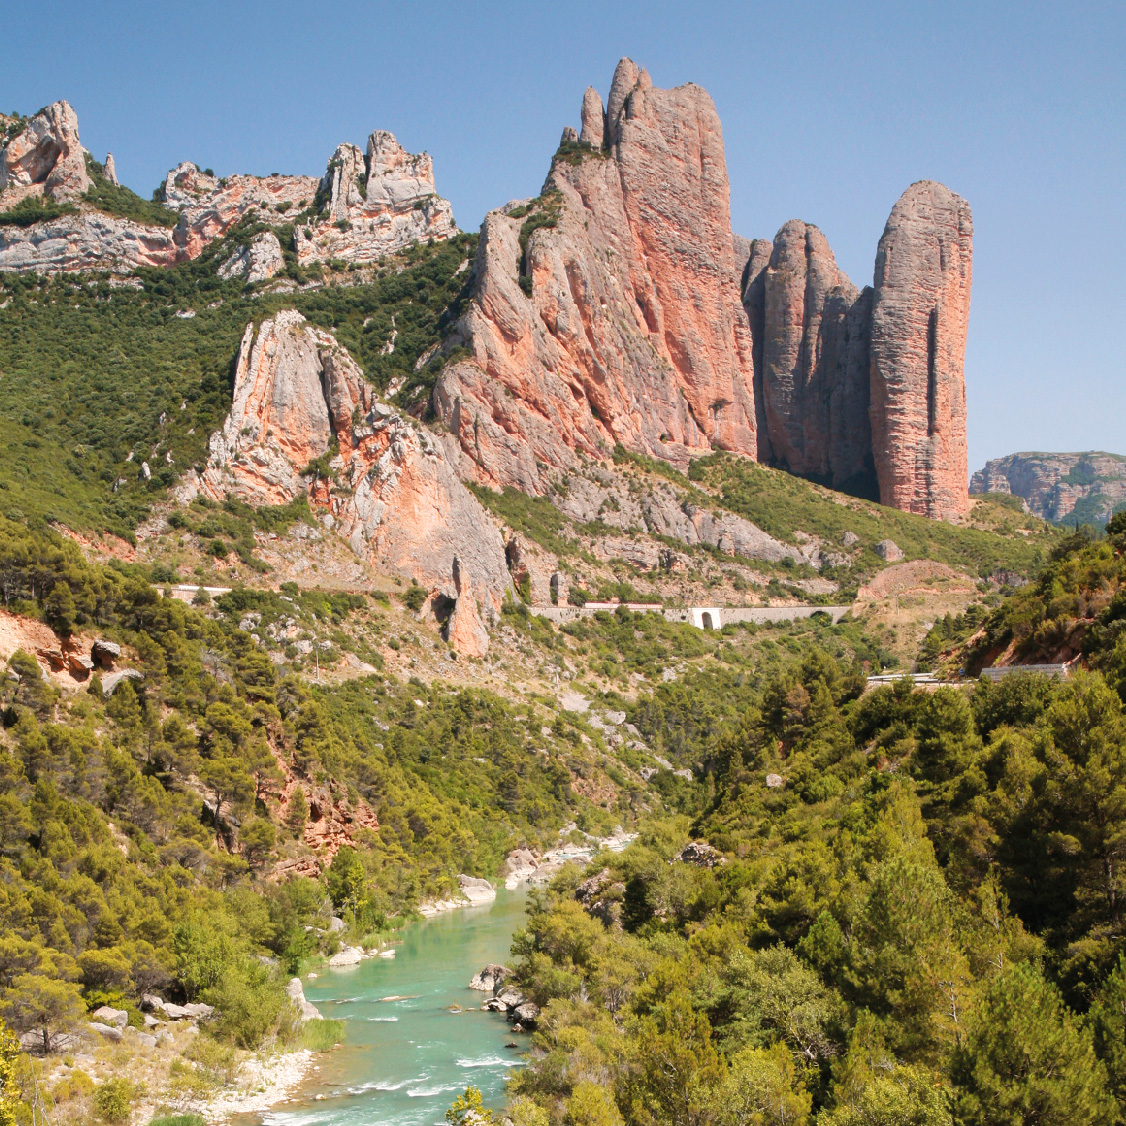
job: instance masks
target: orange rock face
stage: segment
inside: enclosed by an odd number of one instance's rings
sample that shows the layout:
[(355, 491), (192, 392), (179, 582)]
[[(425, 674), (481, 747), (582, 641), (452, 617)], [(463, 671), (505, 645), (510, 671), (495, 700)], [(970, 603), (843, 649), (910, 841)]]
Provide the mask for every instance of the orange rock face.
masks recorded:
[(255, 504), (284, 503), (305, 492), (333, 531), (345, 538), (356, 553), (421, 584), (453, 603), (449, 639), (468, 655), (483, 655), (489, 644), (482, 618), (493, 619), (511, 586), (501, 533), (458, 477), (441, 444), (433, 436), (376, 399), (357, 364), (329, 333), (312, 327), (296, 310), (283, 310), (262, 324), (257, 334), (248, 324), (239, 352), (231, 412), (222, 429), (211, 436), (211, 455), (203, 473), (180, 490), (182, 499), (196, 489), (216, 499), (232, 494)]
[(859, 291), (837, 267), (827, 241), (817, 228), (794, 219), (783, 226), (772, 244), (749, 243), (743, 275), (743, 299), (753, 332), (759, 460), (842, 490), (936, 518), (957, 518), (967, 511), (965, 390), (963, 367), (972, 257), (972, 223), (967, 203), (939, 184), (924, 182), (909, 188), (891, 214), (877, 255), (875, 286)]
[(964, 360), (972, 275), (972, 217), (966, 201), (940, 184), (924, 180), (909, 187), (892, 210), (877, 252), (871, 328), (871, 419), (875, 464), (882, 503), (944, 520), (964, 515), (968, 507), (968, 486)]
[(615, 444), (682, 465), (718, 446), (753, 457), (757, 452), (751, 333), (742, 307), (729, 218), (729, 190), (719, 118), (707, 93), (695, 86), (661, 91), (627, 59), (616, 70), (605, 118), (592, 90), (583, 98), (583, 142), (568, 142), (557, 155), (540, 198), (491, 212), (481, 230), (473, 298), (458, 331), (475, 358), (446, 369), (435, 390), (432, 404), (463, 450), (463, 472), (482, 481), (543, 492), (545, 467), (570, 467), (578, 454), (606, 458)]

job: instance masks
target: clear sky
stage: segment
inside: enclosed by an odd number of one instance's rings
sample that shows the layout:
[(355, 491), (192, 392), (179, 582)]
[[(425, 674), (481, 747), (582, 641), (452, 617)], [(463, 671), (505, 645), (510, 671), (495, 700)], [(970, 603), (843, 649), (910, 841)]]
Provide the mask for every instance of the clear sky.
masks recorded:
[(28, 112), (63, 97), (78, 111), (82, 142), (99, 158), (113, 151), (120, 180), (147, 197), (172, 165), (188, 158), (219, 173), (321, 172), (338, 141), (362, 143), (373, 128), (390, 129), (408, 149), (434, 155), (438, 191), (451, 200), (461, 227), (474, 230), (488, 209), (538, 191), (564, 124), (577, 125), (583, 89), (591, 83), (605, 96), (618, 57), (629, 54), (662, 87), (693, 81), (711, 92), (723, 122), (736, 232), (770, 238), (789, 217), (815, 222), (825, 232), (840, 264), (859, 286), (871, 282), (877, 240), (896, 197), (917, 178), (939, 179), (970, 201), (975, 221), (974, 287), (966, 365), (971, 472), (989, 458), (1020, 450), (1126, 449), (1126, 4), (886, 3), (589, 3), (292, 2), (70, 3), (10, 0), (4, 5), (0, 108)]

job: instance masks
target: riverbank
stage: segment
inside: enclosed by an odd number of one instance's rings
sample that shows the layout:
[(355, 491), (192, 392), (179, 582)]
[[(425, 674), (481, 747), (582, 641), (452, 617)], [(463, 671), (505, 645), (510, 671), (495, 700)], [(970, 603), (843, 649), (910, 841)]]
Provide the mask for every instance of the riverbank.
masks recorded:
[(267, 1056), (251, 1056), (241, 1065), (234, 1085), (195, 1109), (210, 1123), (218, 1125), (238, 1116), (261, 1114), (289, 1100), (304, 1081), (317, 1069), (314, 1063), (315, 1053), (306, 1049)]

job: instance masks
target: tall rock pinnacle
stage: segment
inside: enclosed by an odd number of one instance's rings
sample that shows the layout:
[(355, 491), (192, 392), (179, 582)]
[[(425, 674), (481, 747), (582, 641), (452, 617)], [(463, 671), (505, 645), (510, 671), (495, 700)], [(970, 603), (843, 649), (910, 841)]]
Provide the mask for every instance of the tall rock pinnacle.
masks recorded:
[(972, 272), (972, 216), (966, 201), (939, 183), (924, 180), (910, 186), (893, 208), (877, 252), (871, 328), (871, 419), (875, 465), (882, 503), (934, 517), (949, 518), (965, 514), (968, 498), (964, 361)]
[(681, 465), (718, 447), (754, 458), (756, 450), (752, 339), (742, 304), (730, 226), (729, 191), (721, 128), (714, 105), (704, 90), (692, 85), (662, 91), (630, 60), (621, 60), (614, 75), (605, 117), (597, 93), (588, 89), (582, 105), (580, 148), (559, 151), (540, 197), (489, 213), (478, 246), (473, 297), (457, 330), (474, 359), (446, 368), (434, 391), (433, 406), (463, 450), (463, 472), (482, 481), (543, 492), (545, 468), (575, 465), (579, 455), (607, 457), (616, 445)]

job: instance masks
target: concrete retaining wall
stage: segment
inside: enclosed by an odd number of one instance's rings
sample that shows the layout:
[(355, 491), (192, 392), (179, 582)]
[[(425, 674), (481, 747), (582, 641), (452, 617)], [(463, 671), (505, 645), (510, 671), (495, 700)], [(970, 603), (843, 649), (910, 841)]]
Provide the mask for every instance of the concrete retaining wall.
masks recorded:
[[(826, 613), (835, 624), (850, 610), (851, 606), (824, 606), (795, 605), (767, 607), (692, 607), (655, 609), (651, 611), (638, 611), (661, 613), (667, 621), (687, 623), (701, 629), (719, 629), (728, 624), (743, 622), (762, 624), (773, 622), (785, 622), (812, 617), (815, 613)], [(591, 618), (603, 608), (564, 606), (533, 606), (528, 608), (530, 613), (543, 617), (559, 625), (585, 618)]]

